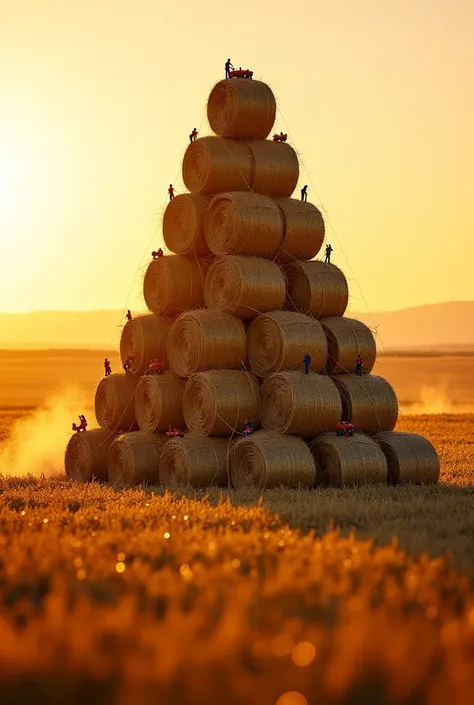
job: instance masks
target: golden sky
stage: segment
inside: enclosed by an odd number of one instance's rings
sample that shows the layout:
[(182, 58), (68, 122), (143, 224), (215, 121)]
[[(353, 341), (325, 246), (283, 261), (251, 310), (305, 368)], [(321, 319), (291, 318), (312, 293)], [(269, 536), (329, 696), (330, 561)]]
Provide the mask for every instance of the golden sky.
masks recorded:
[(273, 86), (280, 108), (275, 129), (287, 132), (303, 160), (301, 184), (308, 183), (309, 200), (323, 205), (329, 216), (328, 239), (334, 247), (333, 261), (347, 271), (352, 292), (352, 309), (366, 310), (356, 279), (372, 311), (450, 300), (474, 299), (474, 0), (303, 0), (292, 4), (278, 0), (242, 0), (232, 3), (149, 0), (0, 0), (0, 311), (121, 308), (127, 306), (141, 308), (141, 270), (131, 285), (140, 263), (143, 269), (151, 250), (162, 244), (159, 224), (170, 181), (182, 193), (181, 162), (191, 128), (201, 126), (201, 135), (210, 132), (205, 117), (206, 98), (214, 83), (222, 77), (227, 56)]

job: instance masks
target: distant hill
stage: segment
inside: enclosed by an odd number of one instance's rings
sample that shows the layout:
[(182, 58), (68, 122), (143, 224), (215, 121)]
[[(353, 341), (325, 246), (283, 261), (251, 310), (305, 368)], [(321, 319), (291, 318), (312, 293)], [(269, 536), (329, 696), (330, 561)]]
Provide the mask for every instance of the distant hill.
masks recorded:
[[(0, 348), (21, 349), (40, 349), (45, 348), (76, 349), (95, 348), (106, 349), (117, 348), (120, 337), (121, 327), (124, 322), (123, 311), (100, 311), (71, 312), (59, 311), (42, 311), (23, 314), (0, 314)], [(361, 320), (371, 327), (378, 326), (377, 331), (385, 349), (412, 350), (474, 350), (474, 301), (427, 305), (390, 312), (376, 312), (372, 314), (349, 311), (348, 315)]]

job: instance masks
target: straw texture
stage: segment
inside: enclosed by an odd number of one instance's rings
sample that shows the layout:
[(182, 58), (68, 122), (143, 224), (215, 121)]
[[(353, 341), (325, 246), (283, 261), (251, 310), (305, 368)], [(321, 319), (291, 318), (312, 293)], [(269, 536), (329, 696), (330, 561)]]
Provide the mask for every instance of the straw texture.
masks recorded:
[(184, 390), (184, 382), (177, 377), (173, 372), (167, 370), (160, 375), (146, 375), (141, 378), (138, 384), (135, 397), (135, 412), (140, 431), (159, 432), (165, 432), (169, 426), (183, 428), (184, 420), (182, 409), (182, 398)]
[(159, 484), (160, 476), (159, 471), (161, 452), (168, 438), (153, 433), (138, 431), (132, 433), (124, 434), (117, 437), (110, 447), (107, 456), (108, 477), (111, 484), (118, 488), (126, 488), (146, 483), (151, 484)]
[(224, 311), (245, 319), (252, 319), (262, 312), (266, 312), (283, 308), (285, 297), (285, 279), (278, 265), (263, 258), (238, 256), (225, 256), (215, 260), (209, 270), (204, 283), (204, 298), (207, 308)]
[(356, 360), (359, 353), (363, 359), (363, 371), (369, 374), (375, 364), (376, 356), (376, 346), (373, 334), (368, 327), (361, 322), (354, 319), (333, 317), (321, 320), (328, 342), (328, 361), (327, 368), (328, 374), (336, 374), (351, 373), (356, 371)]
[(107, 453), (115, 437), (107, 431), (100, 429), (91, 429), (93, 430), (79, 433), (74, 433), (71, 437), (66, 448), (65, 457), (65, 471), (68, 478), (78, 482), (90, 482), (94, 477), (101, 480), (107, 480), (107, 470), (106, 461)]
[(238, 441), (233, 445), (230, 455), (230, 477), (232, 486), (236, 489), (248, 488), (263, 489), (282, 486), (289, 488), (303, 488), (310, 489), (314, 486), (316, 473), (314, 460), (306, 443), (301, 439), (290, 436), (282, 436), (277, 433), (268, 431), (260, 431)]
[(206, 435), (229, 436), (242, 432), (247, 418), (253, 422), (254, 428), (258, 427), (260, 419), (259, 398), (259, 388), (255, 377), (247, 372), (227, 370), (213, 370), (194, 374), (188, 381), (185, 389), (183, 401), (183, 410), (186, 424), (190, 431)]
[(253, 191), (275, 197), (290, 197), (297, 184), (299, 176), (299, 167), (297, 155), (293, 148), (285, 143), (276, 143), (266, 140), (257, 140), (248, 143), (252, 154), (254, 170), (251, 185)]
[(181, 377), (186, 377), (196, 372), (209, 369), (240, 369), (246, 359), (246, 332), (242, 321), (229, 314), (218, 311), (203, 309), (182, 314), (174, 323), (169, 334), (167, 349), (167, 355), (171, 369)]
[(218, 135), (222, 137), (241, 139), (257, 138), (264, 139), (268, 136), (274, 124), (276, 111), (276, 102), (273, 93), (268, 85), (260, 81), (254, 80), (222, 80), (215, 85), (210, 94), (207, 106), (207, 112), (208, 120), (212, 130)]
[(387, 484), (388, 470), (386, 458), (377, 443), (369, 437), (357, 433), (350, 437), (338, 436), (329, 433), (316, 438), (311, 445), (311, 451), (316, 461), (317, 471), (317, 484), (325, 486), (345, 486), (369, 484)]
[(187, 257), (179, 255), (170, 255), (155, 259), (149, 265), (144, 278), (144, 297), (149, 310), (157, 314), (175, 315), (189, 309), (201, 307), (203, 303), (203, 283), (209, 265), (203, 260), (192, 257)]
[(165, 487), (174, 488), (189, 485), (195, 487), (217, 486), (222, 487), (227, 487), (227, 460), (229, 445), (228, 439), (208, 437), (192, 434), (187, 434), (183, 437), (170, 440), (163, 449), (161, 460), (161, 480)]
[(327, 361), (327, 340), (323, 329), (320, 323), (314, 319), (299, 313), (286, 311), (274, 311), (262, 315), (255, 319), (251, 324), (248, 331), (248, 350), (249, 360), (252, 371), (260, 377), (265, 377), (281, 370), (304, 370), (304, 353), (309, 352), (311, 357), (310, 370), (318, 372), (325, 368)]
[(211, 197), (185, 193), (175, 196), (169, 203), (165, 211), (163, 222), (163, 235), (166, 246), (172, 252), (182, 255), (192, 255), (205, 257), (211, 254), (204, 235), (204, 220)]
[(210, 250), (217, 255), (236, 254), (253, 255), (272, 258), (276, 255), (283, 235), (283, 225), (280, 211), (274, 200), (269, 197), (249, 192), (231, 192), (215, 196), (210, 203), (205, 220), (205, 237)]
[(283, 237), (278, 254), (279, 261), (283, 263), (291, 262), (295, 259), (305, 259), (309, 260), (316, 256), (322, 245), (325, 233), (324, 221), (321, 212), (311, 203), (289, 198), (275, 200), (281, 212), (283, 227)]
[(109, 431), (131, 431), (137, 429), (135, 414), (135, 401), (134, 397), (138, 379), (130, 374), (112, 374), (102, 379), (97, 387), (95, 395), (95, 416), (100, 426)]
[(286, 308), (315, 316), (319, 318), (342, 316), (347, 308), (348, 300), (348, 285), (343, 272), (334, 265), (318, 261), (295, 261), (284, 267), (288, 288)]
[(389, 480), (391, 484), (435, 484), (439, 481), (440, 469), (440, 461), (435, 449), (427, 439), (417, 434), (411, 434), (399, 432), (383, 432), (373, 437), (384, 453), (388, 463)]
[(120, 344), (120, 353), (122, 362), (132, 355), (135, 359), (131, 366), (131, 373), (135, 375), (142, 375), (148, 368), (151, 359), (157, 359), (166, 364), (166, 344), (169, 331), (171, 327), (171, 321), (166, 318), (151, 314), (139, 315), (127, 322), (123, 329)]
[(261, 420), (263, 428), (283, 433), (288, 433), (308, 438), (333, 429), (340, 420), (342, 407), (338, 390), (329, 377), (312, 373), (308, 375), (297, 372), (281, 372), (273, 375), (265, 380), (261, 388)]
[(352, 422), (358, 430), (366, 433), (392, 430), (395, 426), (398, 418), (398, 403), (396, 395), (392, 387), (384, 378), (373, 375), (365, 375), (361, 377), (351, 374), (343, 374), (332, 378), (340, 392), (343, 412), (343, 419)]

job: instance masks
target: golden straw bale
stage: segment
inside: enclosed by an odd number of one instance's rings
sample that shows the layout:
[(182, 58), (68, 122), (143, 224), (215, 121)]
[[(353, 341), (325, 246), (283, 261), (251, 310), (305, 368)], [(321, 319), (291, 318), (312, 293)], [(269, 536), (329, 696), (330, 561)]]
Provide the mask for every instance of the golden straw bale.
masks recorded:
[(210, 250), (217, 255), (235, 254), (252, 255), (273, 258), (277, 252), (283, 235), (283, 229), (281, 213), (275, 201), (266, 196), (250, 192), (230, 192), (215, 196), (210, 203), (205, 220), (205, 237)]
[(281, 435), (271, 431), (260, 431), (238, 441), (233, 444), (230, 454), (230, 475), (231, 485), (236, 489), (249, 488), (262, 489), (283, 486), (289, 488), (303, 488), (310, 489), (314, 486), (316, 473), (314, 460), (308, 447), (302, 439), (290, 436)]
[(261, 312), (282, 309), (285, 301), (285, 279), (278, 265), (264, 258), (237, 256), (224, 256), (215, 260), (210, 267), (204, 283), (204, 298), (207, 308), (224, 311), (245, 319), (253, 319)]
[(346, 279), (342, 271), (334, 265), (325, 263), (321, 261), (302, 261), (295, 260), (290, 264), (284, 267), (288, 290), (286, 308), (296, 310), (302, 313), (311, 314), (318, 318), (342, 316), (347, 308), (349, 292)]
[(118, 488), (132, 487), (144, 483), (159, 485), (160, 477), (160, 461), (162, 449), (168, 440), (166, 436), (161, 436), (151, 432), (138, 431), (119, 435), (111, 445), (107, 455), (107, 465), (109, 481), (114, 486)]
[(242, 432), (248, 418), (253, 422), (254, 428), (258, 427), (260, 419), (259, 398), (259, 389), (256, 377), (244, 371), (228, 370), (211, 370), (194, 374), (187, 382), (183, 399), (183, 410), (186, 424), (190, 431), (206, 435), (227, 436)]
[(208, 269), (208, 264), (203, 260), (192, 257), (187, 257), (179, 255), (169, 255), (152, 260), (147, 269), (144, 280), (144, 299), (151, 312), (159, 314), (175, 315), (188, 309), (197, 308), (203, 305), (203, 282)]
[(80, 482), (89, 482), (94, 478), (105, 480), (107, 479), (107, 470), (106, 461), (107, 453), (116, 435), (102, 429), (93, 429), (88, 431), (73, 434), (68, 443), (65, 454), (65, 471), (68, 478)]
[(130, 374), (113, 374), (103, 378), (98, 385), (95, 394), (95, 415), (100, 426), (109, 431), (131, 431), (137, 429), (135, 414), (135, 401), (134, 397), (138, 381), (138, 378)]
[(299, 176), (299, 165), (296, 153), (290, 145), (285, 143), (277, 143), (267, 140), (256, 140), (248, 143), (253, 157), (253, 170), (251, 186), (253, 191), (275, 197), (290, 197), (297, 184)]
[(135, 358), (131, 365), (131, 373), (135, 375), (142, 375), (148, 368), (151, 359), (157, 359), (166, 364), (166, 343), (172, 322), (166, 318), (152, 314), (139, 315), (127, 322), (123, 329), (120, 344), (120, 352), (122, 363), (130, 357)]
[(341, 400), (337, 389), (331, 379), (326, 376), (312, 373), (308, 375), (300, 372), (289, 371), (276, 373), (265, 380), (261, 388), (261, 420), (263, 428), (274, 431), (309, 437), (334, 429), (335, 425), (340, 421), (342, 408)]
[(315, 372), (319, 372), (325, 368), (327, 361), (327, 342), (325, 333), (320, 323), (314, 319), (299, 313), (287, 311), (274, 311), (260, 316), (253, 321), (248, 330), (248, 350), (249, 360), (252, 371), (260, 377), (265, 377), (281, 370), (303, 370), (305, 353), (309, 352), (311, 358), (310, 369)]
[(174, 322), (169, 335), (167, 347), (167, 355), (171, 369), (181, 377), (186, 377), (196, 372), (213, 368), (240, 369), (246, 359), (246, 332), (242, 321), (229, 314), (219, 311), (203, 309), (184, 313)]
[(265, 139), (269, 134), (274, 124), (276, 111), (276, 102), (273, 93), (268, 85), (260, 81), (254, 80), (222, 80), (217, 83), (212, 90), (208, 99), (207, 110), (208, 120), (212, 130), (219, 136), (240, 139)]
[(333, 317), (320, 320), (326, 333), (328, 344), (328, 359), (327, 370), (329, 374), (340, 374), (356, 372), (357, 355), (361, 355), (363, 359), (363, 372), (370, 373), (375, 363), (376, 357), (376, 344), (373, 334), (367, 326), (358, 320), (347, 318)]
[(367, 436), (356, 433), (351, 437), (338, 436), (334, 433), (327, 433), (316, 438), (311, 445), (311, 451), (316, 461), (317, 473), (317, 484), (337, 487), (351, 485), (374, 484), (387, 484), (388, 470), (386, 458), (380, 448), (375, 441)]
[(201, 138), (190, 144), (187, 149), (183, 159), (182, 170), (183, 181), (190, 192), (201, 194), (213, 194), (224, 191), (241, 191), (250, 190), (253, 173), (252, 155), (248, 143), (211, 136)]
[(168, 369), (160, 375), (144, 375), (140, 380), (137, 387), (135, 398), (135, 412), (140, 431), (165, 432), (169, 426), (180, 428), (184, 427), (184, 419), (182, 409), (182, 398), (184, 390), (184, 382)]
[(176, 438), (169, 441), (164, 448), (161, 457), (161, 482), (167, 487), (173, 488), (189, 485), (196, 487), (205, 487), (210, 485), (222, 487), (227, 487), (227, 459), (229, 447), (229, 442), (228, 438), (210, 437), (194, 434), (186, 434), (181, 438)]
[(398, 418), (398, 403), (396, 395), (388, 381), (381, 377), (374, 375), (357, 376), (353, 374), (336, 375), (332, 378), (339, 390), (341, 398), (343, 419), (352, 422), (358, 431), (366, 433), (392, 430), (395, 426)]
[(283, 237), (278, 254), (279, 261), (283, 263), (291, 262), (295, 259), (310, 260), (317, 255), (323, 243), (325, 232), (325, 227), (322, 215), (316, 206), (308, 202), (290, 198), (284, 198), (275, 200), (281, 211), (283, 223)]
[(439, 481), (440, 469), (440, 461), (435, 449), (427, 439), (417, 434), (388, 431), (376, 435), (374, 439), (380, 446), (388, 462), (389, 481), (393, 484), (435, 484)]
[(194, 194), (185, 193), (178, 195), (170, 201), (165, 211), (163, 222), (163, 236), (166, 245), (171, 252), (182, 255), (208, 256), (210, 251), (205, 239), (204, 230), (204, 220), (211, 198)]

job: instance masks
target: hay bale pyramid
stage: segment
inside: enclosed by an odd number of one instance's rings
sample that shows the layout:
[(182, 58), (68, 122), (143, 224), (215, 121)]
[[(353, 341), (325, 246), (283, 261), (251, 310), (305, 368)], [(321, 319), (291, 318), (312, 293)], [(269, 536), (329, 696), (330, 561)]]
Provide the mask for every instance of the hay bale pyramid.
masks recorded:
[[(215, 136), (202, 137), (187, 147), (182, 166), (183, 180), (189, 191), (170, 200), (163, 217), (163, 240), (171, 254), (152, 260), (144, 277), (144, 298), (150, 313), (132, 318), (123, 328), (120, 346), (122, 362), (133, 357), (129, 374), (113, 374), (100, 380), (95, 397), (96, 417), (101, 428), (71, 436), (64, 461), (68, 477), (81, 481), (105, 480), (121, 488), (145, 483), (160, 484), (173, 488), (185, 485), (268, 488), (279, 486), (308, 488), (376, 483), (436, 483), (439, 477), (439, 459), (431, 444), (421, 436), (394, 432), (398, 414), (398, 400), (389, 382), (371, 373), (376, 360), (376, 343), (369, 327), (344, 315), (348, 302), (348, 284), (340, 268), (316, 259), (326, 237), (324, 220), (316, 205), (291, 198), (299, 178), (298, 156), (290, 144), (268, 140), (275, 119), (276, 101), (268, 84), (255, 80), (236, 78), (218, 82), (208, 98), (207, 115)], [(336, 436), (335, 425), (344, 419), (357, 427), (353, 436)], [(161, 361), (167, 369), (161, 374), (145, 375), (151, 360)], [(360, 354), (364, 361), (364, 375), (356, 376), (356, 358)], [(168, 427), (183, 429), (184, 437), (168, 438)], [(309, 374), (304, 374), (304, 353), (311, 354)], [(242, 432), (250, 419), (255, 431), (246, 437)]]

